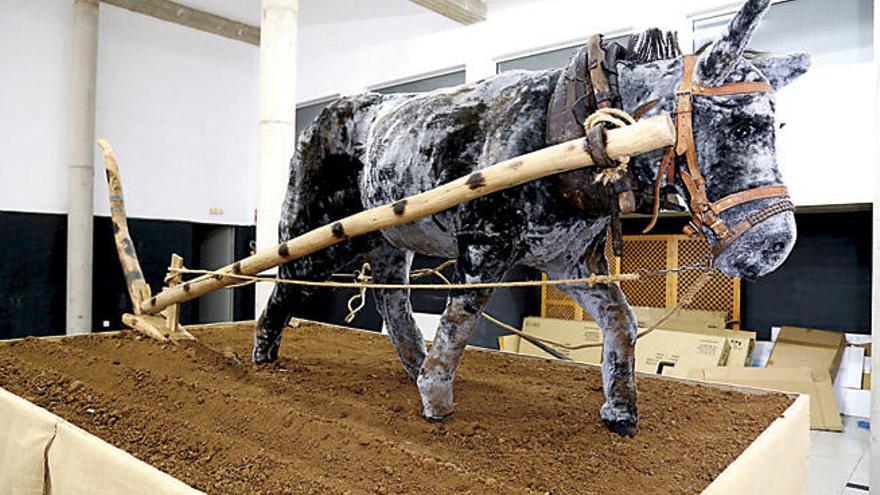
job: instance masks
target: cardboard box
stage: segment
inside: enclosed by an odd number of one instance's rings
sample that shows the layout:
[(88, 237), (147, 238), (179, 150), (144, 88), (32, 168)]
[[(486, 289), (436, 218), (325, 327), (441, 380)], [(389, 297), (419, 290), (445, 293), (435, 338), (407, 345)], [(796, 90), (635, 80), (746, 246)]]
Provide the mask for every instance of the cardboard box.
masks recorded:
[[(636, 346), (636, 371), (659, 374), (663, 367), (678, 366), (688, 369), (692, 367), (699, 368), (727, 365), (731, 348), (731, 341), (737, 341), (737, 359), (744, 363), (754, 334), (749, 332), (722, 331), (707, 329), (708, 333), (725, 333), (717, 335), (710, 335), (695, 331), (680, 331), (659, 329), (637, 340)], [(583, 344), (592, 344), (596, 347), (573, 350), (555, 347), (560, 352), (575, 361), (597, 364), (602, 363), (602, 353), (603, 333), (596, 322), (565, 320), (534, 317), (527, 317), (524, 321), (523, 330), (530, 335), (546, 338), (572, 346)], [(526, 340), (520, 339), (518, 353), (544, 357), (553, 357)]]
[(836, 379), (834, 381), (835, 387), (844, 388), (848, 388), (857, 390), (861, 389), (861, 385), (864, 368), (864, 348), (852, 346), (847, 346), (844, 350)]
[(658, 329), (637, 340), (635, 353), (636, 357), (635, 369), (639, 372), (658, 374), (663, 374), (664, 369), (673, 368), (680, 370), (698, 369), (725, 365), (729, 355), (730, 345), (725, 337)]
[(843, 333), (796, 327), (782, 327), (777, 337), (776, 342), (767, 363), (767, 368), (790, 368), (807, 367), (819, 373), (827, 373), (832, 381), (836, 378), (846, 343), (846, 339)]
[(663, 329), (683, 332), (696, 333), (723, 337), (727, 339), (730, 346), (730, 351), (725, 366), (737, 366), (741, 367), (750, 365), (752, 361), (757, 335), (755, 332), (722, 329), (706, 328), (698, 330), (682, 329), (675, 327), (664, 325)]
[(669, 375), (711, 382), (745, 386), (806, 394), (810, 395), (810, 417), (812, 429), (835, 431), (844, 431), (831, 380), (826, 372), (817, 372), (808, 367), (792, 368), (744, 368), (716, 367), (704, 369), (693, 369), (683, 374), (677, 369), (668, 370)]
[[(662, 328), (667, 329), (697, 330), (714, 329), (718, 330), (726, 328), (727, 313), (720, 311), (711, 311), (682, 309), (673, 315), (663, 324)], [(639, 327), (644, 328), (648, 328), (665, 315), (670, 309), (664, 308), (634, 306), (632, 309), (637, 321)]]
[(499, 347), (502, 352), (518, 353), (520, 348), (521, 336), (511, 334), (509, 335), (498, 337)]
[[(601, 364), (603, 335), (601, 330), (595, 322), (591, 322), (534, 317), (526, 317), (523, 323), (523, 331), (530, 335), (549, 339), (572, 346), (583, 344), (596, 344), (596, 347), (574, 350), (570, 350), (553, 346), (559, 352), (573, 360), (588, 363)], [(522, 354), (546, 357), (552, 356), (526, 340), (521, 338), (518, 352)]]

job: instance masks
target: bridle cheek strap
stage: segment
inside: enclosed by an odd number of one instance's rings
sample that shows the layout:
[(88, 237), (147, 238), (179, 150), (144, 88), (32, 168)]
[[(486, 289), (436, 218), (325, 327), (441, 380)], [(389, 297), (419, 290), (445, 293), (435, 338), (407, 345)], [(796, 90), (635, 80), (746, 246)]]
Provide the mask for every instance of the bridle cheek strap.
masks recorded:
[[(685, 233), (692, 235), (701, 234), (704, 225), (715, 234), (716, 242), (713, 254), (718, 255), (753, 226), (781, 213), (794, 210), (794, 206), (789, 197), (787, 188), (781, 184), (751, 189), (727, 196), (713, 203), (709, 201), (705, 186), (705, 181), (698, 166), (693, 129), (693, 96), (716, 96), (753, 93), (772, 93), (770, 84), (760, 81), (752, 81), (727, 84), (715, 87), (706, 87), (693, 82), (693, 74), (698, 59), (697, 55), (686, 55), (684, 59), (684, 74), (677, 92), (676, 115), (677, 141), (675, 147), (670, 147), (665, 154), (659, 168), (654, 187), (654, 199), (652, 219), (643, 232), (648, 233), (656, 224), (660, 209), (660, 193), (664, 177), (667, 184), (674, 184), (675, 166), (675, 157), (685, 155), (688, 170), (682, 170), (680, 176), (691, 197), (690, 206), (692, 217), (692, 226), (685, 227)], [(733, 227), (728, 227), (719, 214), (730, 208), (750, 202), (781, 197), (779, 202), (751, 215)]]

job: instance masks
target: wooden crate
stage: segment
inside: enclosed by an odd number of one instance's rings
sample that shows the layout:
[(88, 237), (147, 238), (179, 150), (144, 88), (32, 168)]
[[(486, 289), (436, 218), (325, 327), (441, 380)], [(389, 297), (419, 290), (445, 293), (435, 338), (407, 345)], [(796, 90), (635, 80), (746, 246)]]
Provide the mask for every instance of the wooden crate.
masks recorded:
[[(703, 239), (693, 239), (683, 235), (634, 235), (624, 237), (624, 255), (621, 260), (614, 258), (609, 241), (606, 245), (605, 253), (612, 273), (627, 273), (642, 269), (649, 270), (672, 269), (705, 261), (711, 253), (708, 242)], [(665, 277), (652, 277), (630, 282), (622, 282), (621, 286), (631, 305), (664, 308), (674, 307), (678, 302), (678, 296), (694, 283), (700, 272), (671, 273)], [(688, 308), (694, 309), (725, 312), (733, 328), (738, 329), (741, 311), (740, 304), (740, 279), (719, 274), (714, 277), (697, 295)], [(592, 320), (583, 309), (556, 287), (546, 286), (542, 289), (541, 317), (578, 320)]]

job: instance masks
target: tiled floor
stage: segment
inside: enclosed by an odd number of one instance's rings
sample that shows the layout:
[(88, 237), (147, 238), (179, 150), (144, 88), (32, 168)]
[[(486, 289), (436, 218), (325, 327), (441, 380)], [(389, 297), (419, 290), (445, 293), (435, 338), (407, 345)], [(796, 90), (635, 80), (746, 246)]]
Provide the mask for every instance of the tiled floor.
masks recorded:
[(867, 495), (868, 491), (857, 487), (868, 487), (868, 468), (869, 430), (858, 427), (859, 418), (844, 417), (845, 432), (841, 433), (818, 431), (811, 431), (811, 441), (807, 483), (809, 495)]

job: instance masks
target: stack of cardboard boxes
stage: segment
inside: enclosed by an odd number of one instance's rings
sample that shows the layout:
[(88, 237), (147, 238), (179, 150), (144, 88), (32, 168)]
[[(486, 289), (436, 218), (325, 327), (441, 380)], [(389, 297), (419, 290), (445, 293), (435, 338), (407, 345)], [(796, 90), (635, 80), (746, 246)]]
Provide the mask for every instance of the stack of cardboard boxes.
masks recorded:
[[(811, 397), (811, 420), (813, 428), (836, 431), (842, 430), (840, 413), (859, 415), (870, 401), (867, 385), (870, 381), (863, 364), (871, 349), (864, 342), (849, 347), (844, 333), (785, 326), (774, 333), (774, 341), (758, 346), (769, 350), (769, 356), (755, 354), (756, 336), (754, 332), (725, 329), (725, 312), (682, 310), (658, 329), (637, 340), (635, 369), (639, 372), (807, 394)], [(601, 364), (603, 334), (595, 322), (530, 317), (525, 319), (523, 331), (527, 334), (561, 343), (569, 347), (593, 345), (578, 349), (551, 346), (574, 361)], [(546, 352), (518, 336), (511, 335), (499, 338), (501, 350), (536, 356), (551, 357)], [(664, 308), (634, 307), (640, 332), (650, 326), (667, 312)]]

